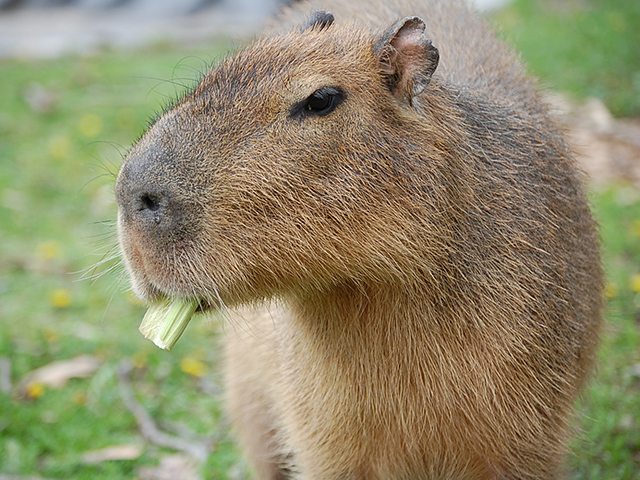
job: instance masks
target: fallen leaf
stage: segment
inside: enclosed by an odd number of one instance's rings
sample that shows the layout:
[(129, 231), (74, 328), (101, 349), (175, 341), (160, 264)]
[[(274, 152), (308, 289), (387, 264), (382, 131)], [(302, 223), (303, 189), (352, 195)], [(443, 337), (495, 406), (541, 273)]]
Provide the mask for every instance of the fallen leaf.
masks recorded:
[(53, 362), (45, 366), (28, 373), (23, 383), (26, 385), (31, 384), (41, 384), (53, 388), (61, 388), (72, 378), (86, 378), (93, 374), (100, 366), (100, 361), (95, 357), (88, 355), (81, 355), (70, 360), (58, 361)]
[(134, 444), (124, 444), (122, 445), (116, 445), (97, 450), (85, 452), (81, 458), (81, 463), (88, 464), (92, 464), (101, 463), (107, 461), (111, 461), (134, 460), (138, 458), (143, 454), (144, 450), (143, 446)]
[(180, 454), (172, 454), (164, 456), (160, 460), (158, 467), (143, 467), (138, 470), (138, 474), (139, 480), (203, 480), (198, 471), (197, 464), (193, 459), (186, 455)]

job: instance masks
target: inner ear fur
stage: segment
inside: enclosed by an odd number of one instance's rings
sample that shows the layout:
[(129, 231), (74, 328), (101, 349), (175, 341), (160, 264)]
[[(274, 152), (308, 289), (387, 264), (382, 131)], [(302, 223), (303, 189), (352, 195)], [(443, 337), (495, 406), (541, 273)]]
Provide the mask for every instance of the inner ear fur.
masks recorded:
[(387, 77), (387, 84), (390, 90), (398, 100), (411, 104), (414, 97), (422, 92), (428, 85), (438, 65), (439, 59), (439, 51), (424, 34), (425, 24), (421, 18), (415, 16), (402, 18), (383, 33), (374, 46), (374, 52), (378, 57), (383, 74)]

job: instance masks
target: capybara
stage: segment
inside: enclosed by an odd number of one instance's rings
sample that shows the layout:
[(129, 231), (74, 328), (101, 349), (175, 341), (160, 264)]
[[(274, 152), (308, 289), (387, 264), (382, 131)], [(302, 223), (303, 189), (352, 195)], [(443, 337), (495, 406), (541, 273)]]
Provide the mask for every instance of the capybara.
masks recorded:
[(132, 149), (121, 168), (116, 185), (120, 243), (135, 293), (146, 302), (166, 298), (197, 298), (201, 309), (229, 312), (225, 322), (227, 405), (234, 431), (256, 478), (309, 480), (562, 479), (573, 405), (593, 365), (601, 319), (602, 279), (597, 230), (587, 203), (582, 179), (562, 131), (512, 51), (497, 40), (484, 21), (461, 0), (337, 1), (300, 2), (286, 9), (266, 35), (213, 67), (194, 88), (161, 115)]

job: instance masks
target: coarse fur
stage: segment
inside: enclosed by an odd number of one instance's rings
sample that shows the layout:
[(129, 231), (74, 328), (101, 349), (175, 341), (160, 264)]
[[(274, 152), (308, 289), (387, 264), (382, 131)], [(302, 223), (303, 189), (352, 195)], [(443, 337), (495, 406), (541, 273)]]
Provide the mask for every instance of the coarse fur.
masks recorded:
[(330, 1), (298, 3), (284, 12), (271, 32), (212, 69), (195, 88), (151, 126), (126, 159), (117, 181), (120, 241), (135, 292), (146, 301), (161, 296), (196, 296), (206, 308), (234, 309), (225, 335), (228, 408), (237, 437), (257, 478), (311, 480), (336, 479), (562, 479), (572, 406), (593, 365), (601, 316), (602, 278), (597, 234), (576, 164), (559, 128), (517, 60), (462, 0)]

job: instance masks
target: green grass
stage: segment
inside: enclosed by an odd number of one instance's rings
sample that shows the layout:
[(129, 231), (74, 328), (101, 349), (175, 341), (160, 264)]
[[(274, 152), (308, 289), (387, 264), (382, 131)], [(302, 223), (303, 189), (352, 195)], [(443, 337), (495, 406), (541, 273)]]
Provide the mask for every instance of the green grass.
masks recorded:
[[(0, 474), (31, 475), (61, 479), (93, 479), (136, 478), (139, 467), (155, 465), (168, 450), (144, 443), (132, 414), (123, 406), (116, 369), (123, 358), (133, 361), (132, 385), (139, 400), (158, 422), (174, 422), (216, 439), (216, 448), (201, 471), (206, 478), (226, 478), (230, 469), (236, 469), (239, 456), (228, 438), (218, 399), (202, 391), (202, 383), (219, 384), (218, 351), (210, 346), (215, 343), (216, 322), (195, 320), (171, 353), (160, 351), (136, 331), (145, 311), (125, 291), (120, 270), (106, 273), (94, 283), (80, 280), (78, 272), (115, 253), (113, 181), (124, 152), (143, 132), (149, 118), (181, 90), (181, 83), (189, 84), (221, 48), (216, 46), (194, 58), (172, 48), (152, 48), (136, 52), (105, 52), (94, 57), (34, 62), (0, 61), (0, 208), (0, 356), (10, 359), (14, 390), (0, 394)], [(602, 341), (600, 370), (581, 403), (580, 439), (576, 440), (571, 465), (574, 479), (638, 479), (640, 475), (640, 333), (640, 190), (632, 186), (610, 185), (593, 192), (593, 204), (601, 222), (609, 284), (608, 324)], [(26, 373), (51, 362), (89, 353), (98, 356), (102, 366), (88, 379), (74, 379), (60, 389), (22, 385)], [(145, 444), (145, 452), (139, 459), (86, 465), (81, 462), (82, 453), (116, 444)], [(59, 98), (51, 110), (40, 114), (25, 102), (25, 88), (34, 81)], [(539, 60), (530, 54), (536, 72), (553, 51)], [(614, 82), (615, 72), (606, 71), (607, 82)], [(579, 67), (586, 76), (592, 67), (588, 64)], [(558, 35), (546, 40), (548, 44), (562, 41)], [(621, 96), (634, 91), (621, 89)]]
[(513, 4), (495, 16), (495, 22), (526, 60), (531, 72), (540, 77), (548, 87), (566, 92), (579, 99), (592, 96), (602, 99), (615, 116), (640, 116), (640, 3), (636, 0), (516, 0)]
[(598, 190), (593, 197), (594, 209), (600, 221), (604, 250), (604, 260), (608, 282), (607, 292), (608, 300), (605, 325), (599, 354), (600, 362), (598, 371), (581, 404), (580, 413), (580, 425), (583, 431), (575, 445), (575, 455), (572, 459), (575, 479), (636, 479), (640, 477), (640, 189), (626, 185), (613, 185)]
[[(227, 470), (237, 463), (237, 455), (221, 424), (218, 400), (200, 390), (200, 382), (220, 383), (216, 365), (218, 352), (211, 347), (216, 328), (215, 322), (193, 322), (184, 338), (169, 355), (137, 333), (144, 311), (125, 290), (120, 268), (108, 273), (94, 283), (80, 280), (80, 273), (102, 258), (115, 255), (115, 206), (113, 196), (114, 176), (128, 147), (141, 135), (150, 118), (187, 85), (191, 84), (222, 49), (217, 46), (196, 58), (174, 49), (151, 49), (135, 53), (109, 52), (90, 58), (71, 58), (39, 62), (1, 61), (0, 66), (0, 227), (0, 355), (10, 359), (15, 391), (0, 395), (0, 473), (71, 479), (136, 478), (135, 470), (142, 465), (154, 465), (165, 451), (151, 446), (139, 460), (83, 465), (80, 461), (81, 453), (117, 444), (142, 443), (134, 417), (125, 408), (121, 400), (116, 372), (122, 358), (134, 360), (133, 388), (154, 418), (183, 424), (203, 435), (212, 434), (217, 440), (216, 451), (205, 467), (208, 478), (225, 478)], [(88, 352), (100, 358), (101, 367), (90, 379), (74, 379), (61, 389), (28, 390), (21, 382), (27, 372), (56, 360), (68, 359)], [(59, 98), (54, 108), (44, 114), (32, 110), (25, 100), (25, 90), (34, 81)], [(196, 369), (184, 367), (184, 359), (196, 365)]]

